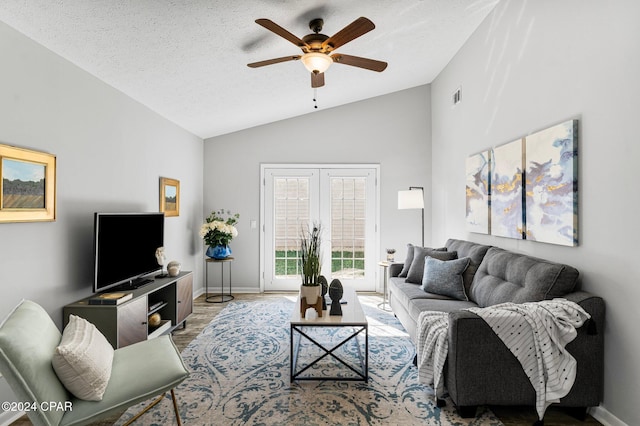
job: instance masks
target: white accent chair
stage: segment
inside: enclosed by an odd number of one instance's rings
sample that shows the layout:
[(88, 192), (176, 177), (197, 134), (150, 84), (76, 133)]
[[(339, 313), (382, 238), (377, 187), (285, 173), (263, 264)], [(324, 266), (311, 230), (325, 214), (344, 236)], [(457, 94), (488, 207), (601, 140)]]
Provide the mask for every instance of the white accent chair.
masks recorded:
[(154, 405), (162, 400), (167, 392), (171, 392), (177, 423), (181, 424), (174, 388), (184, 380), (189, 374), (177, 349), (168, 335), (145, 341), (115, 350), (109, 383), (101, 401), (80, 400), (68, 392), (58, 378), (52, 366), (54, 352), (61, 339), (61, 333), (43, 308), (32, 301), (23, 301), (14, 309), (0, 326), (0, 371), (20, 402), (34, 402), (36, 407), (58, 401), (63, 407), (66, 402), (71, 402), (72, 410), (35, 410), (27, 413), (32, 423), (37, 426), (85, 425), (101, 418), (116, 414), (138, 403), (160, 395), (154, 402), (127, 422), (132, 422)]

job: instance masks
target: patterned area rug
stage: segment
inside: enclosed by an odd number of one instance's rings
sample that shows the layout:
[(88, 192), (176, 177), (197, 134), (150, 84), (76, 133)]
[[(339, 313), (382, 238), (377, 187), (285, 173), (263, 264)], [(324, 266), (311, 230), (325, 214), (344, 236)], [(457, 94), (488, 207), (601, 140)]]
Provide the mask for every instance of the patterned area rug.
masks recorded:
[[(458, 416), (450, 400), (442, 410), (435, 405), (431, 388), (417, 383), (417, 369), (412, 364), (415, 348), (404, 330), (393, 314), (362, 304), (369, 321), (369, 381), (301, 381), (290, 384), (290, 350), (289, 319), (295, 303), (285, 298), (253, 302), (231, 302), (181, 353), (192, 374), (176, 390), (184, 425), (502, 425), (488, 409), (479, 409), (476, 419), (465, 419)], [(175, 424), (171, 401), (168, 397), (137, 421), (136, 425), (156, 425)], [(341, 366), (327, 359), (313, 367), (313, 374), (340, 375), (336, 372)], [(310, 363), (305, 357), (316, 355), (306, 339), (301, 338), (299, 367)], [(356, 342), (352, 341), (340, 348), (342, 357), (349, 363), (349, 356), (357, 358)], [(332, 340), (339, 337), (340, 331), (328, 332), (326, 328), (313, 337)], [(147, 404), (141, 404), (127, 411), (116, 424), (121, 424)]]

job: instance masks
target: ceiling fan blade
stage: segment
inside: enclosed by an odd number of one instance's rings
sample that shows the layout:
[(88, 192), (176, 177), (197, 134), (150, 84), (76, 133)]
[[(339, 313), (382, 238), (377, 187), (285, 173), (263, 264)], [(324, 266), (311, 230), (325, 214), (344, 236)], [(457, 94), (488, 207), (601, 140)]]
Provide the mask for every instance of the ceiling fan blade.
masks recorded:
[(367, 18), (363, 17), (360, 17), (350, 24), (323, 42), (322, 47), (328, 52), (332, 51), (362, 35), (374, 29), (375, 27), (374, 23)]
[(316, 88), (324, 86), (325, 83), (324, 78), (324, 73), (313, 73), (312, 71), (311, 76), (311, 84), (312, 88)]
[(247, 64), (248, 67), (255, 68), (278, 63), (300, 59), (300, 55), (295, 55), (297, 56), (289, 56), (271, 59)]
[(282, 27), (270, 20), (262, 18), (263, 19), (257, 19), (255, 22), (260, 25), (296, 45), (301, 48), (304, 47), (308, 47), (308, 45), (301, 39)]
[(370, 70), (374, 71), (381, 72), (385, 70), (388, 64), (385, 62), (366, 58), (349, 55), (339, 54), (335, 54), (331, 56), (331, 57), (335, 63), (353, 66)]

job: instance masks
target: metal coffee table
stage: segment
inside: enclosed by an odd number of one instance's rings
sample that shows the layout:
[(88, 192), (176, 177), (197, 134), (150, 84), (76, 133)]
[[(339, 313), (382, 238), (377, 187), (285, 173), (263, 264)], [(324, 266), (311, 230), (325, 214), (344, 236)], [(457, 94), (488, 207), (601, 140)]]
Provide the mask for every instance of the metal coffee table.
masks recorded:
[[(300, 310), (300, 299), (299, 295), (290, 320), (290, 378), (292, 382), (298, 380), (333, 380), (356, 381), (368, 381), (368, 323), (354, 289), (344, 288), (343, 300), (347, 304), (341, 304), (343, 316), (329, 316), (329, 310), (323, 311), (323, 317), (318, 317), (307, 315), (306, 319), (301, 317)], [(314, 376), (307, 374), (302, 374), (327, 357), (337, 360), (336, 368), (341, 367), (351, 372), (352, 376), (331, 375)], [(314, 337), (310, 331), (319, 327), (325, 327), (340, 328), (347, 331), (346, 336), (339, 337), (339, 341), (328, 344)], [(300, 343), (303, 337), (311, 342), (313, 347), (319, 348), (321, 353), (317, 358), (313, 359), (303, 368), (298, 369), (298, 360), (301, 347)], [(337, 351), (340, 347), (355, 339), (359, 365), (354, 366), (346, 360)], [(360, 349), (362, 344), (358, 340), (358, 336), (364, 336), (364, 350)]]

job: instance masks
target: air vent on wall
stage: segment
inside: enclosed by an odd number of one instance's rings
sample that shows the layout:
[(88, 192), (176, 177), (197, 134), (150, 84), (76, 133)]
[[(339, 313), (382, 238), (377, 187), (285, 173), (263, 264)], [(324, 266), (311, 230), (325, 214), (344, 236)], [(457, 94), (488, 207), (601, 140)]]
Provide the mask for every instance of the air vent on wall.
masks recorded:
[(454, 106), (460, 103), (461, 101), (461, 87), (457, 88), (452, 97), (453, 105)]

